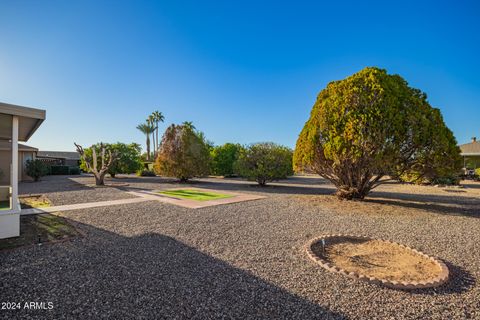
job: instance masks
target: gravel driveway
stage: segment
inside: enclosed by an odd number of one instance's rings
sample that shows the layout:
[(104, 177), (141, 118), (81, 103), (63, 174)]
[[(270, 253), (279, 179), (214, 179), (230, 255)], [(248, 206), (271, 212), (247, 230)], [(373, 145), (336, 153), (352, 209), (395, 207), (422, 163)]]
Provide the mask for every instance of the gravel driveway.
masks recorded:
[[(339, 203), (326, 196), (334, 188), (323, 180), (311, 178), (294, 178), (273, 187), (259, 188), (238, 180), (205, 179), (195, 183), (196, 187), (245, 191), (267, 195), (266, 199), (193, 210), (153, 201), (125, 205), (64, 212), (65, 216), (86, 235), (70, 242), (33, 247), (0, 253), (1, 302), (53, 301), (53, 310), (34, 310), (0, 311), (0, 317), (8, 319), (21, 318), (139, 318), (216, 319), (220, 318), (257, 319), (480, 319), (480, 209), (475, 185), (458, 193), (432, 188), (410, 187), (386, 185), (373, 194), (370, 203)], [(445, 260), (452, 272), (452, 280), (444, 287), (414, 292), (404, 292), (371, 285), (327, 272), (308, 259), (302, 247), (308, 240), (320, 234), (341, 232), (386, 238), (415, 247)], [(124, 178), (132, 189), (156, 189), (176, 186), (161, 178)], [(436, 206), (429, 210), (429, 204), (421, 199), (433, 199)]]

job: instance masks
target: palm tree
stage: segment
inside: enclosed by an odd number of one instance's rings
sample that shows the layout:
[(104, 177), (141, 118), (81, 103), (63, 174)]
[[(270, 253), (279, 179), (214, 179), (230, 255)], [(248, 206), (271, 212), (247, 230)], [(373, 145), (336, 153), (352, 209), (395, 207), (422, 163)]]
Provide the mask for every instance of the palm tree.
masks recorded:
[(140, 131), (146, 135), (146, 139), (147, 157), (147, 161), (151, 160), (150, 159), (150, 133), (151, 135), (154, 129), (153, 125), (151, 125), (147, 120), (147, 123), (139, 124), (136, 128)]
[(194, 125), (193, 126), (193, 122), (189, 121), (185, 121), (181, 124), (184, 124), (182, 125), (192, 130), (195, 130), (196, 129)]
[(164, 122), (164, 117), (162, 113), (158, 111), (155, 111), (151, 114), (153, 115), (156, 126), (156, 141), (157, 145), (156, 146), (158, 151), (159, 146), (158, 131), (158, 126), (159, 122)]
[(153, 131), (151, 132), (152, 136), (153, 144), (153, 153), (155, 156), (156, 152), (155, 134), (154, 136), (154, 134), (157, 128), (155, 125), (155, 119), (152, 113), (151, 115), (149, 115), (146, 121), (153, 127)]

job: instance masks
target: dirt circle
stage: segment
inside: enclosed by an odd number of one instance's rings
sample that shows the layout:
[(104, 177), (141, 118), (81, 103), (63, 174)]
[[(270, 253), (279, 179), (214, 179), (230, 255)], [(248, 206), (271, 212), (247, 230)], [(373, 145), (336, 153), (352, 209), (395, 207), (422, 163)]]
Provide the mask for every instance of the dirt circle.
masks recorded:
[(307, 251), (310, 257), (327, 270), (339, 273), (358, 279), (384, 285), (388, 287), (399, 289), (409, 289), (424, 288), (440, 286), (448, 280), (448, 269), (443, 262), (416, 250), (394, 242), (358, 236), (340, 235), (332, 235), (315, 238), (307, 246)]

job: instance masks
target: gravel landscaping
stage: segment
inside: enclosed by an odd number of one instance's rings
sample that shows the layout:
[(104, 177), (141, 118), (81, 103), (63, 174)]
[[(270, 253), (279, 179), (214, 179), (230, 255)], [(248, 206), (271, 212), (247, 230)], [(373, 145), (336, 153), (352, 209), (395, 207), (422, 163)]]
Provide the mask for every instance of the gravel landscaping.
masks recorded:
[[(310, 177), (296, 177), (265, 188), (260, 188), (238, 179), (201, 179), (189, 186), (266, 195), (265, 199), (197, 209), (189, 209), (154, 201), (64, 212), (63, 216), (85, 235), (68, 242), (26, 248), (0, 253), (1, 301), (38, 301), (53, 302), (53, 310), (31, 310), (1, 311), (0, 317), (7, 319), (22, 318), (143, 318), (210, 319), (215, 318), (258, 319), (480, 319), (480, 184), (471, 183), (465, 188), (438, 188), (389, 184), (378, 188), (366, 202), (341, 202), (328, 195), (334, 189), (326, 180)], [(451, 272), (451, 281), (442, 287), (408, 292), (380, 287), (331, 273), (309, 260), (304, 249), (305, 244), (317, 235), (334, 233), (357, 234), (399, 242), (445, 260)], [(120, 188), (94, 188), (73, 187), (62, 192), (55, 181), (45, 180), (39, 184), (44, 191), (22, 184), (21, 192), (46, 193), (55, 205), (75, 201), (75, 197), (89, 197), (89, 201), (117, 199), (130, 196)], [(185, 186), (163, 178), (122, 177), (119, 181), (127, 182), (130, 189), (158, 190)], [(78, 177), (67, 183), (85, 183), (85, 177)]]
[[(117, 188), (113, 187), (93, 187), (94, 179), (92, 175), (84, 175), (80, 176), (49, 176), (43, 177), (41, 181), (37, 182), (23, 182), (19, 183), (19, 195), (36, 194), (43, 194), (56, 206), (61, 205), (112, 200), (124, 199), (135, 197)], [(109, 182), (110, 178), (105, 180)]]

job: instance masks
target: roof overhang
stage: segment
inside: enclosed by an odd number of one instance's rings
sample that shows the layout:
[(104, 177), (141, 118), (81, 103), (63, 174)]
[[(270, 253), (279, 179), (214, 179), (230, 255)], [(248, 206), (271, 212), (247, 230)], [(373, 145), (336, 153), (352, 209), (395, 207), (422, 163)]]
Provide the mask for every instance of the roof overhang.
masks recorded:
[(0, 102), (0, 140), (10, 140), (12, 137), (12, 120), (13, 116), (18, 116), (19, 120), (19, 141), (28, 141), (28, 140), (38, 128), (46, 118), (46, 112), (45, 110), (19, 106)]

